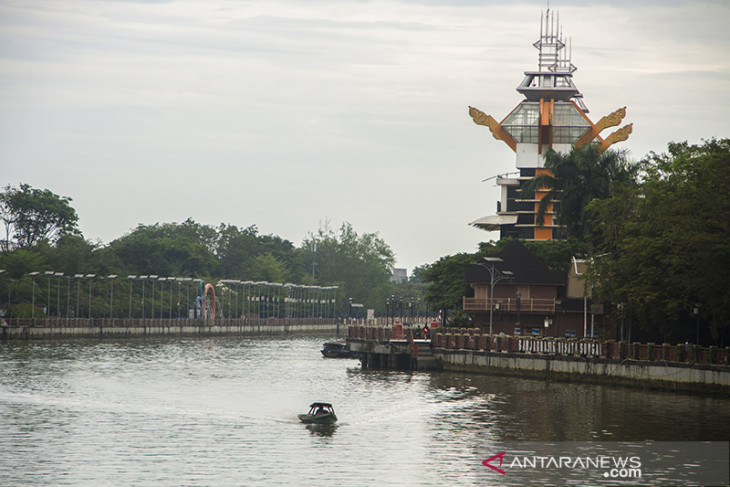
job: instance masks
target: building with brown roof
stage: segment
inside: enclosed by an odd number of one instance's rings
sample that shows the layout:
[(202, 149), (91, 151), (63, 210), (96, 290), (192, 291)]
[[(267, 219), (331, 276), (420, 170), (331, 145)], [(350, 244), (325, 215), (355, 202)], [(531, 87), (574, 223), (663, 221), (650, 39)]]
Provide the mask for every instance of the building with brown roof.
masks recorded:
[(582, 268), (577, 265), (567, 275), (554, 272), (519, 241), (513, 240), (502, 251), (468, 267), (465, 273), (465, 280), (473, 291), (473, 296), (463, 297), (463, 310), (471, 317), (472, 325), (496, 334), (571, 337), (583, 338), (590, 335), (606, 338), (615, 338), (615, 328), (612, 324), (604, 322), (600, 306), (595, 306), (592, 297), (592, 287), (586, 283)]

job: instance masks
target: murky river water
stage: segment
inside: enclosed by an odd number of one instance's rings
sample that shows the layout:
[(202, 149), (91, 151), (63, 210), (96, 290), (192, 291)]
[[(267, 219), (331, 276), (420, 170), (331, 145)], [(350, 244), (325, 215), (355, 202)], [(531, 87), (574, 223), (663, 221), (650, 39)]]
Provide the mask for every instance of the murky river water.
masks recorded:
[[(481, 464), (507, 442), (724, 441), (730, 439), (730, 404), (727, 399), (595, 386), (449, 373), (362, 371), (357, 360), (323, 359), (319, 351), (324, 337), (274, 338), (158, 339), (146, 341), (9, 343), (0, 345), (0, 485), (140, 486), (357, 485), (513, 485)], [(300, 424), (296, 418), (314, 399), (333, 402), (340, 420), (335, 428), (316, 429)]]

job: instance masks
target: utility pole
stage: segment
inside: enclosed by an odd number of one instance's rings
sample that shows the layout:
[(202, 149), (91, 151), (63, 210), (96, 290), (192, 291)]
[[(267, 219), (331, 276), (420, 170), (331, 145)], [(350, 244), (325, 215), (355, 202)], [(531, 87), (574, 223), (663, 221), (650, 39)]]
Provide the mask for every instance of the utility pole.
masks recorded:
[(317, 242), (313, 240), (312, 247), (312, 277), (314, 280), (315, 276), (316, 263), (317, 247)]

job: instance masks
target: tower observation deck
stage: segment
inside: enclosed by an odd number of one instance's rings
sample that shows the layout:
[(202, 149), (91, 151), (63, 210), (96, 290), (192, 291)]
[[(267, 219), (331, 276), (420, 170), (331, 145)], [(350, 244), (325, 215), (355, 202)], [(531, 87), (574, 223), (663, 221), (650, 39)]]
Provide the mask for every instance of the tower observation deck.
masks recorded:
[(515, 152), (517, 172), (496, 176), (497, 185), (501, 187), (501, 200), (497, 203), (497, 214), (476, 219), (470, 225), (489, 231), (500, 231), (500, 238), (513, 237), (528, 240), (548, 240), (565, 238), (564, 229), (557, 224), (551, 203), (541, 226), (536, 223), (537, 208), (546, 191), (537, 191), (532, 199), (521, 199), (520, 195), (523, 184), (537, 175), (550, 172), (544, 168), (543, 154), (549, 149), (566, 154), (573, 147), (593, 143), (604, 150), (614, 143), (626, 140), (632, 130), (632, 124), (625, 125), (604, 139), (599, 135), (604, 129), (619, 125), (626, 114), (626, 107), (621, 108), (593, 123), (587, 115), (589, 111), (583, 101), (583, 96), (573, 82), (573, 75), (577, 69), (571, 62), (572, 48), (563, 36), (558, 17), (548, 9), (540, 18), (540, 37), (533, 45), (538, 51), (538, 70), (524, 72), (524, 79), (516, 89), (525, 98), (500, 122), (474, 107), (469, 107), (469, 113), (475, 123), (488, 127), (494, 137), (508, 145)]

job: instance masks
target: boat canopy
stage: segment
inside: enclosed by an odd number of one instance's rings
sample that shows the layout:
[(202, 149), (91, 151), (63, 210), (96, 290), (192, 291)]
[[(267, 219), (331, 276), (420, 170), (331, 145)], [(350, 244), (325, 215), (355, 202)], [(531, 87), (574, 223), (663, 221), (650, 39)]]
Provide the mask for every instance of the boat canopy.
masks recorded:
[(323, 402), (315, 402), (310, 405), (310, 408), (321, 407), (319, 406), (324, 407), (331, 408), (332, 406), (332, 404)]

